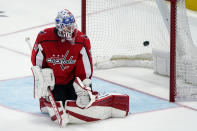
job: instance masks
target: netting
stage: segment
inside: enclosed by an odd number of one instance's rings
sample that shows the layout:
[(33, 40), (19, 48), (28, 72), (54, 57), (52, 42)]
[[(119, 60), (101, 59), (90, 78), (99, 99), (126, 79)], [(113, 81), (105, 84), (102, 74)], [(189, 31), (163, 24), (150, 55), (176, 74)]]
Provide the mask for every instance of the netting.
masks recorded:
[[(152, 50), (155, 48), (161, 50), (169, 50), (170, 46), (170, 3), (166, 1), (160, 0), (86, 0), (86, 8), (87, 12), (86, 21), (86, 33), (89, 37), (91, 42), (92, 48), (92, 53), (94, 65), (98, 67), (104, 67), (110, 68), (114, 66), (114, 62), (116, 66), (133, 66), (152, 67)], [(196, 48), (193, 44), (190, 33), (187, 18), (184, 0), (177, 0), (177, 11), (176, 40), (176, 87), (175, 96), (176, 100), (197, 99), (197, 62), (195, 56), (196, 52)], [(165, 7), (168, 11), (164, 10), (162, 11), (161, 7)], [(131, 60), (128, 62), (127, 60)]]
[[(87, 34), (91, 39), (93, 59), (94, 63), (98, 65), (99, 64), (107, 61), (117, 56), (123, 56), (120, 58), (124, 58), (124, 56), (132, 56), (144, 54), (152, 54), (152, 48), (169, 48), (169, 34), (166, 28), (161, 15), (157, 6), (156, 3), (151, 0), (87, 0), (87, 22), (86, 26), (87, 26), (86, 30)], [(145, 41), (149, 41), (149, 45), (145, 46), (144, 43)]]
[(196, 100), (197, 98), (197, 50), (193, 43), (191, 36), (190, 30), (188, 22), (187, 17), (185, 6), (185, 1), (183, 0), (178, 0), (177, 3), (177, 14), (176, 19), (177, 17), (176, 34), (176, 89), (175, 96), (176, 100)]

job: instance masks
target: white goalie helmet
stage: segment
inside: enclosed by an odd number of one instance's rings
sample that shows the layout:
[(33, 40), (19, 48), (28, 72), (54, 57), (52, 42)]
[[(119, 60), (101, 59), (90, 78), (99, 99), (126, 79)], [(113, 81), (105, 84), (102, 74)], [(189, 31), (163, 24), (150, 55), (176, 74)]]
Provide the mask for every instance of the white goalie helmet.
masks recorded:
[(65, 9), (64, 9), (59, 12), (58, 13), (58, 14), (55, 20), (57, 31), (58, 29), (58, 36), (59, 36), (64, 39), (68, 40), (72, 40), (73, 38), (73, 34), (75, 31), (76, 29), (77, 31), (77, 27), (74, 16), (72, 14), (69, 10)]

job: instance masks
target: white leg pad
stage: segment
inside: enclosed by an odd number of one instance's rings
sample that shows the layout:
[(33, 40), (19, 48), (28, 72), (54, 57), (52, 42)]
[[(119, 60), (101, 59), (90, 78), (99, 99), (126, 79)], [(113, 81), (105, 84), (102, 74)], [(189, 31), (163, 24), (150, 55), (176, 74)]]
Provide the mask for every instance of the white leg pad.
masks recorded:
[[(56, 122), (57, 124), (58, 122), (56, 115), (52, 106), (50, 102), (43, 98), (41, 98), (40, 103), (40, 108), (41, 112), (49, 113), (49, 115), (52, 121)], [(57, 108), (59, 109), (60, 114), (62, 118), (62, 125), (65, 126), (68, 122), (68, 117), (67, 113), (66, 113), (62, 103), (62, 101), (56, 101)]]
[(109, 95), (102, 96), (97, 99), (89, 108), (82, 109), (77, 106), (75, 101), (66, 101), (65, 108), (66, 108), (66, 112), (68, 115), (69, 123), (81, 123), (92, 122), (101, 120), (106, 119), (112, 117), (125, 117), (128, 115), (129, 109), (129, 97), (128, 95), (116, 94), (107, 94)]

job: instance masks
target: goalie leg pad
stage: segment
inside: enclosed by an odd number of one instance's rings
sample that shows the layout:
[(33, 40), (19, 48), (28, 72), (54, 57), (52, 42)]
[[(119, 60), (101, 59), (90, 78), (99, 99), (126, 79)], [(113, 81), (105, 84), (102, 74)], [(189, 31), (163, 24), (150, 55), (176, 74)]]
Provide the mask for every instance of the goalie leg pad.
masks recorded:
[(101, 120), (106, 119), (112, 117), (125, 117), (128, 115), (129, 109), (129, 97), (128, 95), (116, 94), (108, 94), (104, 96), (100, 96), (89, 108), (82, 109), (77, 106), (75, 101), (69, 101), (71, 100), (66, 101), (65, 107), (66, 109), (66, 113), (68, 113), (69, 124), (70, 123), (81, 123), (92, 122)]
[[(68, 117), (63, 106), (62, 101), (56, 101), (57, 108), (59, 109), (59, 112), (62, 118), (62, 121), (63, 125), (68, 123)], [(49, 113), (49, 114), (51, 118), (51, 120), (58, 123), (56, 115), (53, 108), (51, 104), (49, 105), (52, 107), (48, 108), (49, 110), (48, 109)]]
[[(52, 121), (56, 122), (57, 124), (58, 122), (58, 121), (55, 113), (53, 108), (51, 104), (51, 102), (50, 102), (46, 99), (42, 97), (41, 99), (40, 97), (40, 108), (41, 112), (48, 113)], [(59, 109), (60, 114), (62, 118), (62, 122), (64, 126), (65, 125), (68, 123), (68, 117), (63, 106), (62, 101), (56, 101), (57, 108)]]
[(114, 94), (113, 93), (113, 98), (112, 113), (112, 117), (124, 117), (128, 115), (129, 109), (129, 97), (128, 95)]
[(47, 98), (42, 97), (39, 99), (40, 105), (40, 111), (43, 113), (48, 113), (48, 106), (47, 105), (51, 103), (46, 99)]

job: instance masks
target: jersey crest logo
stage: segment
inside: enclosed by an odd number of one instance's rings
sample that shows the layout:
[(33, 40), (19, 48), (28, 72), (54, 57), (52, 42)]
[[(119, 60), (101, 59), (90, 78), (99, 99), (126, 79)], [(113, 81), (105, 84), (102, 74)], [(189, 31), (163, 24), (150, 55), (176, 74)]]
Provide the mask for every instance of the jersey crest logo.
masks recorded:
[(73, 60), (73, 56), (70, 56), (70, 58), (68, 60), (67, 57), (69, 53), (69, 51), (68, 49), (64, 56), (60, 57), (59, 55), (51, 57), (52, 58), (48, 58), (47, 57), (46, 62), (51, 63), (54, 65), (59, 64), (62, 70), (64, 71), (64, 70), (69, 68), (69, 64), (75, 64), (76, 62), (76, 60)]

